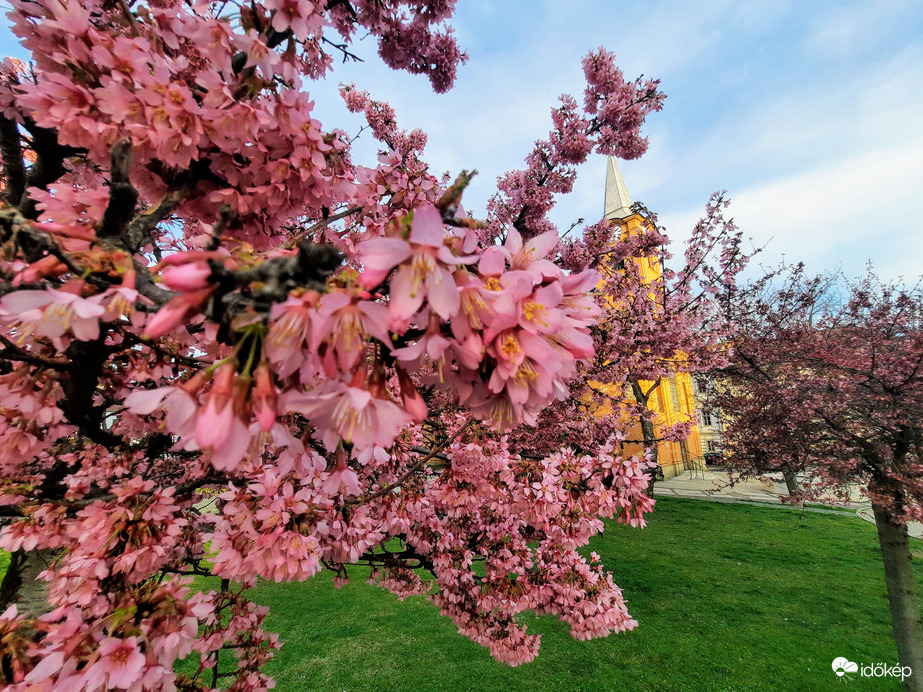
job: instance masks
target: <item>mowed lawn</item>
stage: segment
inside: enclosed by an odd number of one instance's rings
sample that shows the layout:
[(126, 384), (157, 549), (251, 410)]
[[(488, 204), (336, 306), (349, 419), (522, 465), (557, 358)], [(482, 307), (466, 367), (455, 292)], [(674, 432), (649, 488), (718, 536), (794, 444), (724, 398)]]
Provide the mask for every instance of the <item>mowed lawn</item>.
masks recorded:
[[(253, 591), (253, 599), (272, 608), (266, 628), (278, 632), (286, 643), (269, 669), (283, 692), (307, 690), (558, 690), (842, 690), (846, 681), (835, 677), (830, 663), (840, 655), (860, 664), (897, 663), (875, 528), (855, 517), (677, 499), (662, 499), (643, 531), (613, 524), (590, 544), (614, 573), (640, 626), (631, 632), (588, 642), (572, 640), (567, 626), (553, 618), (526, 616), (529, 631), (543, 636), (538, 660), (512, 669), (491, 659), (485, 649), (467, 640), (422, 596), (400, 602), (387, 592), (364, 582), (368, 570), (354, 569), (351, 584), (338, 591), (326, 575), (301, 584), (263, 584)], [(849, 690), (896, 690), (901, 686), (892, 679), (861, 678), (857, 673), (849, 683)]]
[[(250, 593), (254, 600), (271, 607), (266, 628), (279, 633), (285, 644), (268, 668), (281, 691), (496, 690), (669, 690), (899, 690), (894, 678), (862, 678), (856, 673), (848, 683), (834, 675), (830, 662), (840, 655), (860, 664), (897, 663), (875, 528), (855, 517), (691, 500), (661, 499), (643, 531), (613, 524), (590, 544), (614, 573), (640, 626), (631, 632), (588, 642), (572, 640), (567, 626), (550, 617), (523, 617), (531, 632), (543, 635), (538, 660), (512, 669), (491, 659), (485, 649), (465, 639), (423, 596), (400, 601), (383, 589), (365, 584), (368, 569), (352, 569), (352, 583), (337, 591), (326, 574), (300, 584), (262, 583)], [(188, 659), (179, 668), (197, 667)], [(213, 589), (208, 578), (201, 585)]]

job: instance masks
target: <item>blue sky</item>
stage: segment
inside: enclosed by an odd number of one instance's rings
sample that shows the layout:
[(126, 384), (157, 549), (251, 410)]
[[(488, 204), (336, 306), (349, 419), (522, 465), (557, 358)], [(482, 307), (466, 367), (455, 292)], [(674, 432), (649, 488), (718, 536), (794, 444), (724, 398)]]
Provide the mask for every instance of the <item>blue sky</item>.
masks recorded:
[[(912, 0), (849, 2), (757, 0), (642, 1), (460, 0), (454, 23), (460, 43), (470, 56), (452, 93), (434, 95), (425, 79), (387, 70), (377, 61), (372, 40), (360, 41), (355, 52), (368, 59), (361, 65), (346, 65), (312, 89), (318, 116), (325, 126), (357, 131), (360, 121), (344, 111), (336, 95), (337, 82), (349, 81), (394, 105), (403, 128), (421, 127), (431, 135), (425, 154), (435, 173), (477, 168), (480, 174), (466, 195), (466, 207), (480, 214), (499, 174), (520, 166), (533, 141), (545, 135), (550, 125), (549, 110), (562, 92), (582, 97), (581, 56), (600, 45), (614, 52), (627, 77), (659, 77), (668, 96), (663, 111), (649, 117), (650, 152), (638, 161), (620, 163), (631, 195), (659, 213), (672, 238), (684, 238), (713, 190), (727, 189), (733, 199), (732, 214), (755, 246), (766, 246), (761, 262), (804, 260), (813, 271), (842, 267), (848, 274), (859, 274), (869, 259), (883, 277), (914, 280), (923, 273), (923, 2)], [(580, 216), (592, 223), (602, 215), (605, 161), (598, 155), (581, 168), (575, 192), (560, 201), (551, 218), (563, 229)], [(357, 141), (356, 161), (374, 162), (375, 143), (366, 136)], [(10, 37), (0, 38), (0, 53), (17, 51)]]

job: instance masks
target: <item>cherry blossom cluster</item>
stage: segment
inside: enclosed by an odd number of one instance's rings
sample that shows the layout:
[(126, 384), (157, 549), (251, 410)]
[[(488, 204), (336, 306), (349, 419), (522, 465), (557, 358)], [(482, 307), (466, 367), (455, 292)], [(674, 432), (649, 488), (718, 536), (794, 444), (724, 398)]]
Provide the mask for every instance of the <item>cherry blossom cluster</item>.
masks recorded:
[[(433, 597), (445, 615), (451, 616), (461, 632), (490, 649), (494, 656), (512, 665), (528, 662), (536, 656), (540, 640), (515, 621), (516, 614), (525, 610), (554, 614), (570, 624), (574, 638), (585, 639), (634, 628), (638, 624), (629, 617), (620, 591), (594, 558), (588, 563), (576, 550), (604, 527), (599, 517), (616, 517), (622, 522), (643, 526), (643, 514), (651, 509), (654, 502), (644, 494), (648, 483), (645, 460), (613, 453), (616, 440), (597, 450), (595, 455), (576, 455), (570, 448), (540, 460), (511, 455), (504, 438), (484, 444), (455, 445), (451, 454), (451, 471), (442, 474), (426, 493), (436, 511), (430, 524), (407, 536), (407, 542), (423, 552), (431, 545), (440, 592)], [(479, 562), (484, 570), (482, 577), (475, 567)]]
[(555, 195), (570, 193), (576, 178), (576, 166), (586, 161), (592, 152), (618, 156), (625, 159), (638, 159), (647, 149), (647, 140), (640, 136), (640, 127), (647, 115), (661, 109), (665, 95), (658, 90), (659, 82), (655, 80), (627, 82), (616, 65), (614, 54), (600, 47), (584, 59), (583, 66), (588, 85), (585, 93), (584, 110), (580, 112), (576, 100), (568, 95), (561, 96), (561, 105), (552, 111), (553, 129), (547, 139), (537, 141), (527, 160), (528, 168), (507, 173), (498, 180), (498, 192), (488, 204), (489, 227), (484, 237), (503, 237), (506, 228), (512, 226), (526, 236), (537, 235), (555, 229), (546, 216), (555, 203)]
[(634, 627), (612, 575), (577, 551), (610, 519), (638, 527), (654, 503), (645, 496), (647, 457), (624, 452), (624, 433), (615, 425), (594, 445), (519, 455), (503, 434), (534, 421), (553, 402), (573, 401), (575, 380), (595, 353), (593, 328), (607, 307), (593, 293), (601, 277), (594, 267), (562, 268), (559, 236), (545, 217), (553, 195), (568, 189), (571, 167), (617, 138), (636, 154), (641, 120), (663, 97), (612, 77), (608, 53), (593, 57), (591, 117), (581, 116), (572, 98), (553, 114), (554, 133), (527, 160), (520, 187), (487, 222), (467, 217), (460, 201), (471, 174), (462, 172), (454, 182), (432, 176), (423, 158), (424, 133), (399, 129), (393, 109), (353, 86), (341, 89), (347, 108), (361, 114), (386, 150), (371, 167), (353, 163), (348, 135), (315, 120), (309, 89), (360, 31), (374, 35), (387, 65), (426, 75), (438, 91), (450, 87), (463, 56), (445, 23), (455, 6), (450, 0), (317, 2), (274, 0), (244, 6), (160, 1), (150, 4), (13, 0), (12, 26), (34, 58), (31, 67), (4, 61), (0, 81), (0, 249), (0, 547), (12, 555), (0, 592), (0, 675), (10, 690), (271, 689), (262, 667), (282, 644), (262, 627), (266, 612), (246, 597), (257, 578), (300, 582), (327, 568), (342, 584), (359, 563), (375, 582), (402, 597), (426, 594), (469, 636), (512, 665), (533, 659), (539, 642), (515, 621), (524, 609), (556, 614), (584, 639)]

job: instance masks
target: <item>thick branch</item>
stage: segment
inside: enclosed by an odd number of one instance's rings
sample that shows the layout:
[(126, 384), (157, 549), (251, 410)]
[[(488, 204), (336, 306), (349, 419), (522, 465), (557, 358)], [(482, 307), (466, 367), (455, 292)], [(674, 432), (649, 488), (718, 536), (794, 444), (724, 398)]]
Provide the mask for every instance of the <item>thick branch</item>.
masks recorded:
[(0, 351), (0, 358), (8, 360), (23, 362), (60, 371), (66, 371), (70, 365), (66, 362), (39, 356), (30, 353), (16, 344), (4, 335), (0, 334), (0, 342), (7, 347)]
[(26, 183), (26, 175), (23, 160), (19, 129), (15, 120), (0, 116), (0, 155), (2, 153), (4, 182), (6, 187), (3, 196), (7, 203), (13, 205), (18, 204), (24, 192)]
[(139, 193), (130, 182), (129, 175), (133, 160), (132, 143), (129, 138), (123, 138), (113, 146), (111, 154), (111, 173), (109, 202), (97, 233), (101, 239), (114, 238), (125, 238), (129, 222), (133, 215), (139, 197)]
[(28, 194), (28, 187), (35, 187), (43, 190), (63, 175), (65, 171), (63, 163), (66, 158), (85, 153), (85, 150), (61, 145), (58, 141), (56, 131), (37, 126), (31, 119), (26, 118), (24, 125), (32, 136), (32, 148), (36, 155), (36, 162), (30, 167), (25, 190), (19, 202), (20, 210), (25, 217), (33, 220), (39, 217), (35, 201)]
[(135, 218), (129, 225), (124, 236), (129, 249), (136, 252), (151, 241), (151, 233), (156, 226), (171, 215), (190, 191), (207, 171), (209, 167), (209, 161), (200, 160), (193, 163), (190, 168), (175, 177), (164, 196), (159, 202)]

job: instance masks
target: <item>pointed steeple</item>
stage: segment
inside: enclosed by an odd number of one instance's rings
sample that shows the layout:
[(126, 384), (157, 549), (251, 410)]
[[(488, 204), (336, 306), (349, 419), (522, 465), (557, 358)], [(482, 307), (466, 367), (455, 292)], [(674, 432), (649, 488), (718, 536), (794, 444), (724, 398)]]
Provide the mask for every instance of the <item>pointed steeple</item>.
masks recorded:
[(605, 208), (604, 217), (611, 220), (626, 218), (632, 214), (631, 207), (632, 201), (628, 193), (627, 188), (618, 167), (615, 157), (609, 155), (607, 166)]

